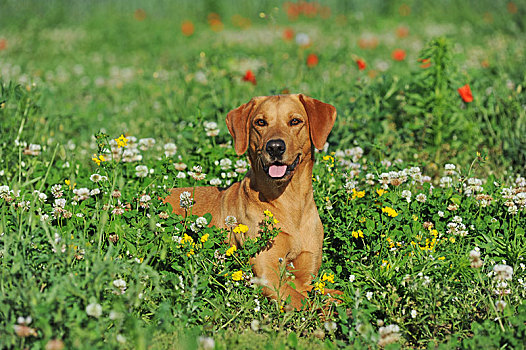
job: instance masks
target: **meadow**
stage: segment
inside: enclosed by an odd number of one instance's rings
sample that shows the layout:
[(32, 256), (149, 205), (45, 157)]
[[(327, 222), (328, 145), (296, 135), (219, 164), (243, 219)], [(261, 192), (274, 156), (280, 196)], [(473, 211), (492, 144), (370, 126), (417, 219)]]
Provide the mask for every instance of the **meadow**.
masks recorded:
[[(526, 4), (522, 1), (327, 1), (321, 2), (239, 1), (4, 1), (0, 2), (0, 349), (329, 349), (411, 348), (520, 349), (526, 348), (526, 96), (523, 90), (526, 83)], [(175, 216), (162, 200), (170, 188), (186, 186), (226, 186), (241, 179), (249, 168), (247, 157), (236, 155), (224, 121), (226, 113), (256, 96), (300, 92), (335, 106), (339, 114), (325, 148), (317, 153), (313, 176), (315, 198), (325, 232), (323, 264), (310, 297), (312, 306), (301, 312), (263, 296), (248, 261), (266, 241), (233, 250), (226, 237), (242, 229), (233, 222), (227, 230), (207, 226), (211, 216)], [(268, 240), (280, 231), (270, 214), (260, 230)], [(328, 304), (325, 287), (344, 291), (340, 304)]]

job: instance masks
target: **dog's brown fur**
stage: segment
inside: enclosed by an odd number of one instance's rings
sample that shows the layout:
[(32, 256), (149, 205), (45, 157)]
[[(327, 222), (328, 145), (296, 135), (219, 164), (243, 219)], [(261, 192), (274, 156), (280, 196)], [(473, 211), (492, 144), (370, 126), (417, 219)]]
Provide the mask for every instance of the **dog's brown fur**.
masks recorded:
[[(238, 222), (249, 226), (247, 236), (251, 238), (258, 236), (259, 224), (264, 218), (263, 210), (270, 210), (278, 221), (282, 231), (274, 240), (270, 248), (260, 252), (251, 261), (255, 275), (267, 282), (263, 291), (265, 295), (276, 298), (279, 284), (279, 258), (283, 259), (284, 263), (293, 263), (294, 283), (296, 289), (282, 282), (278, 295), (285, 300), (290, 295), (292, 306), (298, 309), (302, 307), (302, 301), (312, 288), (311, 283), (313, 275), (317, 274), (321, 264), (324, 232), (313, 197), (312, 172), (314, 161), (314, 147), (321, 149), (324, 145), (336, 118), (336, 110), (333, 106), (303, 95), (299, 94), (262, 97), (257, 97), (228, 113), (226, 123), (234, 141), (236, 154), (241, 155), (247, 151), (251, 167), (243, 180), (225, 189), (210, 187), (184, 188), (174, 188), (164, 201), (171, 204), (175, 213), (184, 215), (184, 210), (179, 207), (179, 196), (184, 190), (194, 194), (195, 204), (192, 209), (192, 214), (202, 215), (206, 213), (212, 213), (212, 225), (224, 228), (226, 216), (235, 216)], [(276, 162), (290, 166), (298, 159), (297, 167), (279, 179), (273, 178), (268, 174), (268, 166)], [(286, 147), (282, 154), (271, 147), (269, 152), (268, 143), (272, 140), (282, 140)], [(241, 235), (234, 235), (233, 239), (238, 247), (244, 245)]]

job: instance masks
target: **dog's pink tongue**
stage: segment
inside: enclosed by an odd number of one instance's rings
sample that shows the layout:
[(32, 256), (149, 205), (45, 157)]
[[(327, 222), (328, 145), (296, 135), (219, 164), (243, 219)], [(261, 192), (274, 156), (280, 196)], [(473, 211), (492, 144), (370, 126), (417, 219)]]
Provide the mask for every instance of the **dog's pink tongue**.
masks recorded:
[(269, 175), (274, 178), (277, 178), (282, 177), (285, 175), (287, 168), (287, 166), (285, 165), (279, 166), (275, 165), (271, 165), (269, 168)]

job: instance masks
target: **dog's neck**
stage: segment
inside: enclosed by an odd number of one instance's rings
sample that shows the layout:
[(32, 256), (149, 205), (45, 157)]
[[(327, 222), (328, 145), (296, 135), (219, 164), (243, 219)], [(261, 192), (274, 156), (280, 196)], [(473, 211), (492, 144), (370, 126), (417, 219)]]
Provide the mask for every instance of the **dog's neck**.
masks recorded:
[[(251, 168), (247, 174), (246, 180), (250, 190), (256, 192), (260, 201), (269, 203), (277, 207), (282, 200), (286, 203), (297, 203), (299, 204), (307, 202), (313, 197), (312, 178), (312, 171), (314, 162), (310, 154), (302, 159), (295, 170), (295, 172), (289, 181), (285, 182), (277, 182), (269, 178), (267, 174), (261, 169)], [(304, 194), (307, 198), (298, 198), (298, 193)], [(263, 174), (256, 174), (259, 170)]]

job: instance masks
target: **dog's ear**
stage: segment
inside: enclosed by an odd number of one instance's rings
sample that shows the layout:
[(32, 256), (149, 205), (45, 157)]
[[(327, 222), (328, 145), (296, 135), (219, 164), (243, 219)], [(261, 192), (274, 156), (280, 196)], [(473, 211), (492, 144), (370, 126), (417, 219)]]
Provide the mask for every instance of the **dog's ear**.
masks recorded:
[(226, 121), (228, 129), (234, 140), (234, 147), (237, 154), (242, 155), (248, 149), (249, 135), (249, 116), (262, 97), (253, 97), (250, 101), (231, 111), (227, 114)]
[(333, 126), (335, 121), (337, 112), (335, 107), (331, 105), (301, 94), (299, 94), (299, 99), (306, 111), (309, 121), (310, 136), (313, 144), (317, 149), (322, 149)]

